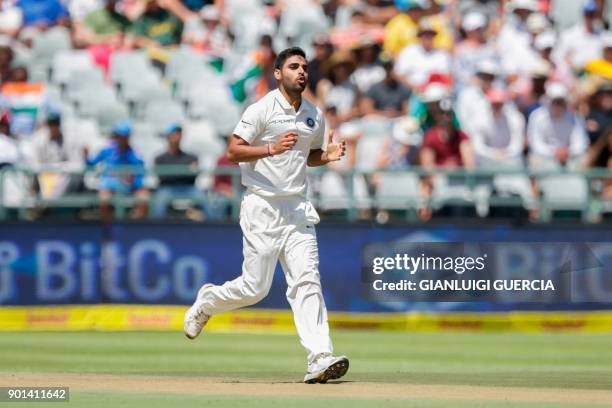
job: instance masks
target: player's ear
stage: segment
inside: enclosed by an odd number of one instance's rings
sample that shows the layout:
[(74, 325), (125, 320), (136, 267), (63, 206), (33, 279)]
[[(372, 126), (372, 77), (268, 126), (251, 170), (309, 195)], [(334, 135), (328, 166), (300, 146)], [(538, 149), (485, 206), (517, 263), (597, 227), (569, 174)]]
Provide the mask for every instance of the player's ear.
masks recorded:
[(277, 81), (280, 81), (281, 79), (281, 70), (279, 68), (275, 68), (274, 71), (274, 76)]

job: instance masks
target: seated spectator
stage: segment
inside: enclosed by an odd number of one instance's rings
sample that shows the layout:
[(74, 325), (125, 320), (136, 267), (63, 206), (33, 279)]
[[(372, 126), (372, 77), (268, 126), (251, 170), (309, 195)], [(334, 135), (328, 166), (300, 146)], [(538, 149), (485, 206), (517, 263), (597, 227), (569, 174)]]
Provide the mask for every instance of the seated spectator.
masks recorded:
[(586, 119), (586, 126), (590, 142), (592, 144), (602, 136), (602, 134), (607, 132), (612, 129), (612, 81), (607, 81), (598, 87), (595, 92), (590, 98), (590, 105), (589, 113)]
[(422, 19), (419, 23), (417, 35), (419, 39), (418, 43), (406, 46), (400, 53), (395, 64), (395, 70), (400, 80), (409, 88), (413, 90), (422, 89), (426, 84), (428, 79), (432, 73), (438, 73), (444, 75), (449, 75), (451, 71), (451, 61), (449, 53), (445, 50), (435, 48), (435, 39), (438, 34), (437, 28), (430, 19)]
[[(472, 169), (476, 166), (473, 149), (470, 139), (465, 133), (454, 125), (452, 103), (449, 99), (444, 99), (438, 103), (433, 112), (436, 125), (425, 133), (423, 143), (420, 150), (419, 159), (422, 168), (426, 170), (434, 170), (438, 168), (457, 168)], [(429, 200), (433, 195), (434, 184), (432, 176), (424, 176), (421, 180), (421, 192), (424, 199)], [(424, 221), (431, 219), (432, 211), (429, 206), (418, 208), (418, 217)]]
[(3, 83), (0, 92), (5, 104), (11, 111), (11, 132), (16, 136), (20, 138), (30, 136), (34, 131), (39, 120), (40, 112), (45, 110), (51, 103), (47, 94), (47, 87), (45, 83), (41, 82), (29, 82), (27, 70), (23, 67), (15, 67), (11, 72), (7, 81)]
[(23, 161), (24, 157), (20, 144), (11, 134), (10, 129), (10, 123), (9, 112), (0, 112), (0, 169), (6, 166), (12, 166), (18, 164)]
[[(144, 218), (148, 211), (149, 192), (143, 185), (144, 171), (144, 162), (139, 155), (130, 145), (129, 141), (132, 131), (132, 127), (130, 121), (120, 121), (113, 124), (112, 140), (109, 146), (103, 149), (93, 158), (88, 158), (88, 150), (84, 148), (84, 154), (87, 166), (94, 166), (100, 164), (104, 167), (100, 180), (98, 196), (100, 203), (101, 216), (105, 220), (110, 220), (112, 216), (112, 206), (111, 201), (114, 194), (133, 194), (136, 199), (136, 206), (132, 214), (134, 218)], [(128, 169), (118, 169), (127, 166), (131, 167)]]
[(508, 12), (505, 17), (504, 23), (496, 41), (497, 52), (501, 59), (501, 63), (502, 71), (508, 73), (519, 73), (523, 67), (528, 65), (532, 55), (531, 45), (532, 37), (527, 26), (527, 22), (531, 14), (539, 11), (538, 0), (511, 0), (508, 4), (507, 8)]
[(389, 20), (384, 29), (384, 50), (390, 53), (395, 57), (406, 47), (418, 42), (417, 33), (417, 28), (422, 18), (431, 15), (432, 26), (438, 34), (434, 40), (434, 47), (441, 49), (450, 49), (453, 44), (453, 37), (451, 32), (446, 28), (447, 24), (441, 14), (432, 15), (439, 12), (439, 7), (435, 3), (429, 8), (425, 8), (426, 2), (423, 0), (403, 0), (395, 2), (400, 11), (396, 16)]
[(588, 145), (588, 138), (586, 134), (584, 122), (578, 115), (570, 110), (569, 103), (569, 93), (566, 87), (559, 83), (550, 83), (546, 91), (546, 103), (534, 111), (529, 118), (527, 131), (530, 154), (530, 165), (535, 168), (547, 167), (561, 165), (576, 165), (586, 152)]
[(213, 5), (207, 5), (200, 10), (199, 15), (187, 20), (185, 26), (183, 33), (182, 43), (194, 45), (195, 48), (202, 50), (206, 53), (218, 58), (222, 58), (228, 53), (231, 43), (230, 36), (226, 27), (222, 24), (220, 11)]
[[(428, 130), (435, 125), (435, 117), (434, 113), (438, 108), (439, 102), (445, 99), (449, 99), (451, 96), (448, 84), (441, 82), (431, 82), (420, 95), (413, 94), (410, 103), (410, 116), (417, 119), (421, 129), (424, 132)], [(453, 112), (453, 120), (457, 128), (460, 128), (459, 122), (454, 111)]]
[(35, 26), (44, 29), (56, 25), (63, 24), (68, 25), (68, 11), (61, 0), (18, 0), (16, 6), (21, 9), (23, 26)]
[(183, 28), (183, 24), (180, 18), (168, 10), (165, 2), (161, 0), (146, 0), (146, 6), (143, 14), (135, 20), (131, 28), (128, 43), (130, 47), (143, 48), (153, 48), (180, 44)]
[(601, 54), (603, 36), (604, 32), (601, 22), (598, 18), (598, 6), (596, 2), (591, 0), (586, 2), (583, 8), (583, 21), (562, 32), (560, 38), (559, 43), (554, 52), (553, 57), (558, 64), (568, 65), (571, 70), (575, 73), (580, 72), (589, 61), (599, 58)]
[(326, 78), (320, 81), (317, 88), (317, 98), (321, 106), (329, 107), (334, 106), (336, 109), (338, 121), (341, 122), (348, 121), (360, 114), (357, 107), (358, 97), (358, 92), (356, 88), (350, 80), (350, 76), (355, 68), (355, 61), (351, 53), (347, 51), (336, 51), (330, 58), (325, 68)]
[(485, 15), (479, 12), (470, 12), (463, 18), (462, 27), (465, 33), (465, 39), (458, 44), (454, 49), (453, 64), (453, 73), (458, 89), (471, 83), (472, 79), (476, 73), (479, 62), (485, 60), (495, 60), (497, 57), (496, 49), (488, 42), (487, 29), (488, 22)]
[(418, 120), (412, 117), (402, 117), (395, 122), (392, 131), (391, 136), (386, 139), (379, 156), (377, 164), (377, 169), (384, 170), (407, 170), (416, 160), (418, 151), (423, 141), (423, 134), (420, 128)]
[[(159, 187), (155, 193), (153, 207), (153, 216), (160, 219), (166, 217), (169, 204), (176, 199), (189, 199), (204, 207), (204, 193), (196, 188), (195, 183), (198, 171), (198, 158), (191, 154), (185, 152), (181, 149), (182, 129), (179, 125), (173, 124), (164, 132), (168, 142), (168, 150), (155, 158), (155, 166), (163, 172), (165, 166), (171, 166), (176, 167), (189, 174), (183, 175), (159, 175)], [(203, 216), (202, 212), (189, 207), (186, 213), (188, 218), (196, 220), (202, 220)]]
[(490, 105), (486, 95), (491, 89), (498, 73), (498, 68), (494, 61), (488, 60), (479, 61), (476, 74), (471, 85), (464, 87), (459, 93), (457, 100), (457, 114), (462, 127), (468, 134), (472, 134), (472, 128), (477, 125), (478, 121), (491, 116)]
[(491, 115), (478, 122), (476, 126), (471, 127), (472, 131), (470, 135), (473, 145), (478, 165), (492, 167), (502, 163), (522, 165), (522, 153), (525, 143), (525, 119), (512, 103), (508, 101), (508, 95), (504, 90), (493, 89), (487, 92), (487, 98), (490, 105), (489, 111)]
[(73, 23), (75, 40), (78, 45), (87, 47), (90, 46), (107, 46), (113, 49), (122, 48), (125, 44), (125, 35), (131, 23), (127, 17), (118, 11), (117, 6), (118, 0), (106, 0), (104, 7), (98, 9), (87, 14), (82, 21)]
[(4, 84), (5, 82), (9, 81), (11, 73), (12, 66), (11, 66), (14, 59), (14, 54), (13, 50), (10, 46), (6, 45), (0, 45), (0, 85)]
[(371, 115), (392, 118), (407, 114), (408, 110), (408, 104), (411, 94), (410, 90), (397, 80), (396, 75), (393, 69), (393, 64), (391, 60), (386, 60), (383, 65), (385, 73), (385, 78), (371, 87), (367, 93), (361, 98), (360, 105), (361, 113), (366, 116)]
[(358, 90), (361, 94), (365, 94), (373, 85), (381, 81), (385, 78), (385, 70), (378, 59), (380, 51), (380, 47), (377, 43), (370, 39), (366, 39), (361, 42), (359, 47), (355, 50), (357, 58), (357, 67), (351, 76), (351, 80), (356, 86)]
[(31, 136), (31, 168), (37, 172), (37, 182), (34, 186), (35, 190), (45, 199), (57, 199), (67, 192), (80, 190), (82, 183), (82, 176), (78, 174), (70, 174), (70, 172), (80, 172), (84, 166), (80, 145), (66, 139), (62, 131), (61, 115), (56, 112), (50, 112), (47, 116), (45, 125), (41, 127)]

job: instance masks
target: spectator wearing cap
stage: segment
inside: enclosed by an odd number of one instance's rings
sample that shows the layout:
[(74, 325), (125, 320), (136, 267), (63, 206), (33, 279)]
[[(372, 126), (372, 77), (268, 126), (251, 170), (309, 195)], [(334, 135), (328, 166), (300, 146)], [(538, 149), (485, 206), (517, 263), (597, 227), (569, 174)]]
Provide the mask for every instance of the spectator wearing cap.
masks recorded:
[(112, 219), (112, 209), (111, 200), (114, 194), (118, 193), (125, 194), (133, 194), (136, 199), (136, 206), (132, 214), (134, 218), (142, 218), (146, 216), (148, 211), (149, 192), (144, 185), (144, 162), (140, 156), (130, 145), (129, 141), (132, 131), (132, 127), (130, 121), (118, 121), (113, 126), (110, 145), (99, 152), (93, 158), (89, 158), (87, 147), (83, 151), (87, 166), (101, 165), (103, 169), (99, 185), (98, 197), (100, 201), (101, 217), (106, 220)]
[[(457, 127), (453, 118), (453, 107), (450, 99), (442, 99), (432, 109), (435, 122), (435, 126), (429, 129), (425, 134), (419, 154), (420, 165), (426, 170), (434, 170), (440, 168), (451, 169), (456, 168), (471, 169), (475, 168), (475, 158), (472, 144), (468, 135)], [(426, 201), (432, 197), (434, 186), (432, 176), (426, 176), (421, 178), (421, 188), (422, 196)], [(424, 221), (431, 219), (432, 211), (430, 207), (422, 207), (417, 210), (418, 217)]]
[(220, 58), (225, 57), (229, 50), (230, 46), (230, 36), (227, 28), (222, 23), (221, 12), (217, 7), (211, 4), (203, 7), (199, 12), (199, 16), (194, 16), (186, 21), (185, 27), (182, 38), (182, 43), (189, 44), (215, 57)]
[(356, 87), (350, 80), (350, 76), (355, 68), (355, 61), (353, 55), (348, 51), (336, 51), (329, 59), (325, 69), (326, 77), (319, 82), (317, 89), (317, 98), (322, 106), (329, 107), (335, 107), (338, 121), (340, 123), (350, 120), (359, 115), (358, 106), (358, 91)]
[(494, 60), (498, 58), (495, 48), (489, 43), (486, 35), (488, 24), (487, 16), (479, 12), (474, 11), (464, 15), (462, 23), (462, 28), (465, 34), (465, 39), (454, 48), (452, 69), (456, 84), (458, 89), (470, 83), (471, 79), (475, 75), (479, 61), (488, 60)]
[(596, 142), (603, 134), (612, 131), (612, 81), (607, 81), (600, 85), (589, 99), (589, 113), (586, 119), (586, 125), (590, 142), (592, 144)]
[(496, 45), (497, 51), (502, 60), (501, 65), (503, 71), (507, 73), (519, 73), (524, 66), (528, 65), (532, 54), (531, 48), (532, 36), (527, 26), (527, 22), (531, 14), (538, 12), (539, 8), (537, 0), (511, 0), (507, 5), (507, 13), (501, 30), (497, 38)]
[[(418, 35), (418, 28), (421, 19), (429, 15), (438, 11), (436, 6), (429, 10), (425, 6), (425, 0), (396, 0), (395, 3), (400, 12), (385, 25), (384, 34), (384, 50), (395, 57), (406, 47), (419, 42)], [(453, 37), (442, 14), (435, 14), (430, 16), (431, 23), (437, 34), (434, 39), (434, 47), (441, 49), (450, 49), (453, 45)]]
[[(355, 50), (356, 58), (356, 69), (351, 75), (351, 80), (356, 86), (358, 90), (361, 94), (365, 94), (373, 85), (383, 80), (386, 75), (383, 65), (379, 59), (380, 49), (380, 45), (366, 37)], [(385, 55), (386, 60), (390, 58)]]
[(409, 101), (412, 92), (398, 80), (393, 69), (393, 63), (390, 59), (383, 62), (385, 74), (384, 79), (371, 87), (360, 100), (360, 110), (363, 115), (370, 116), (380, 116), (389, 118), (393, 118), (407, 114)]
[(546, 91), (546, 103), (534, 111), (529, 118), (527, 131), (530, 156), (530, 165), (534, 168), (538, 168), (562, 165), (578, 165), (588, 146), (588, 140), (583, 119), (569, 109), (569, 90), (562, 84), (554, 82), (548, 85)]
[(438, 34), (437, 29), (430, 17), (419, 20), (418, 33), (419, 43), (408, 45), (401, 51), (397, 59), (395, 70), (402, 82), (408, 87), (413, 90), (421, 89), (426, 83), (432, 73), (437, 73), (445, 75), (449, 75), (451, 71), (451, 59), (449, 53), (445, 50), (435, 48), (435, 39)]
[[(152, 216), (159, 219), (166, 217), (168, 207), (175, 199), (188, 199), (193, 201), (204, 208), (205, 198), (203, 192), (196, 188), (195, 183), (198, 170), (198, 158), (194, 155), (184, 152), (181, 147), (182, 135), (182, 127), (177, 124), (173, 124), (168, 127), (164, 133), (168, 142), (168, 150), (155, 158), (155, 167), (163, 173), (159, 175), (159, 186), (155, 193), (152, 209)], [(163, 175), (164, 167), (172, 166), (172, 171), (181, 171), (187, 173), (183, 175)], [(190, 208), (187, 212), (188, 218), (197, 219), (202, 219), (202, 213)]]
[(129, 30), (131, 23), (129, 19), (119, 11), (117, 6), (118, 0), (104, 0), (104, 6), (88, 13), (82, 21), (73, 21), (74, 37), (77, 45), (85, 47), (96, 46), (106, 46), (112, 49), (122, 48), (125, 44), (125, 34)]
[(45, 28), (60, 24), (67, 24), (69, 15), (68, 11), (64, 5), (60, 0), (18, 0), (16, 6), (21, 9), (23, 27), (33, 26), (41, 28)]
[(423, 141), (423, 133), (416, 118), (406, 116), (396, 120), (392, 129), (391, 135), (387, 137), (383, 146), (377, 162), (377, 168), (380, 170), (407, 170), (416, 160), (418, 151)]
[(314, 38), (313, 43), (314, 54), (312, 58), (308, 60), (308, 86), (307, 90), (313, 99), (316, 92), (319, 81), (324, 77), (324, 69), (326, 63), (335, 50), (331, 43), (328, 35), (324, 34), (319, 34)]
[(58, 198), (67, 192), (79, 190), (82, 185), (82, 179), (80, 175), (69, 173), (82, 171), (84, 167), (81, 145), (73, 140), (67, 139), (62, 130), (62, 121), (60, 112), (49, 112), (45, 122), (31, 137), (31, 148), (30, 167), (38, 173), (35, 189), (46, 199)]
[(495, 80), (499, 72), (497, 64), (491, 60), (483, 60), (478, 63), (475, 76), (471, 85), (465, 87), (459, 92), (457, 100), (457, 114), (462, 127), (468, 134), (472, 134), (472, 126), (476, 125), (478, 121), (491, 116), (490, 104), (486, 96), (487, 92), (492, 89)]
[(525, 144), (525, 120), (508, 98), (507, 92), (502, 89), (491, 89), (486, 94), (490, 109), (491, 115), (479, 121), (476, 126), (471, 127), (470, 137), (473, 143), (477, 163), (480, 167), (485, 166), (494, 167), (500, 164), (522, 165), (522, 154)]
[[(440, 101), (451, 98), (450, 84), (439, 82), (431, 82), (422, 93), (417, 94), (413, 93), (410, 102), (409, 110), (410, 110), (409, 116), (416, 118), (422, 131), (425, 132), (435, 125), (435, 120), (434, 113), (437, 109)], [(453, 112), (453, 117), (454, 125), (458, 128), (460, 128), (459, 122), (454, 111)]]
[[(130, 28), (127, 45), (131, 48), (154, 48), (180, 44), (183, 27), (183, 23), (180, 17), (176, 14), (168, 9), (168, 2), (161, 0), (146, 0), (144, 12), (134, 22)], [(187, 14), (181, 17), (186, 18)]]
[(603, 44), (604, 32), (601, 21), (598, 17), (598, 4), (594, 1), (587, 1), (583, 8), (583, 20), (561, 33), (558, 45), (554, 51), (553, 58), (557, 64), (567, 64), (575, 74), (580, 72), (589, 61), (600, 58)]
[(527, 120), (533, 111), (542, 106), (542, 100), (546, 92), (546, 84), (553, 75), (551, 64), (543, 59), (538, 59), (532, 64), (530, 74), (525, 80), (526, 82), (524, 88), (514, 86), (515, 101), (519, 110)]

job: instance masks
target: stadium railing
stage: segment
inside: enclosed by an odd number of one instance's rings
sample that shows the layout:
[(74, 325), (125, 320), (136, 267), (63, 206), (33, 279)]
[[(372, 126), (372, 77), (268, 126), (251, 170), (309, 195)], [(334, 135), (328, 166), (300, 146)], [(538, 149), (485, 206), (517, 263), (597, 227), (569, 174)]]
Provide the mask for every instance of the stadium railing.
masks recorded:
[[(578, 212), (583, 222), (598, 222), (604, 213), (612, 212), (612, 198), (606, 198), (603, 194), (606, 183), (612, 183), (612, 170), (601, 168), (585, 170), (572, 170), (564, 168), (552, 170), (504, 169), (441, 169), (429, 170), (413, 166), (410, 170), (394, 171), (385, 170), (337, 172), (322, 168), (309, 168), (310, 185), (315, 187), (307, 195), (321, 211), (342, 211), (348, 221), (358, 220), (360, 212), (365, 209), (404, 212), (406, 220), (416, 220), (416, 209), (427, 207), (437, 209), (447, 205), (458, 207), (475, 207), (478, 216), (486, 217), (490, 208), (519, 208), (539, 210), (539, 221), (549, 222), (554, 211), (561, 210)], [(27, 210), (33, 208), (89, 208), (100, 205), (95, 189), (78, 192), (69, 192), (54, 199), (44, 198), (32, 189), (34, 177), (44, 172), (67, 175), (95, 180), (105, 171), (98, 168), (88, 168), (80, 170), (69, 170), (53, 168), (35, 170), (17, 166), (6, 166), (0, 169), (0, 220), (7, 220), (13, 212), (18, 219), (27, 219)], [(157, 177), (167, 175), (193, 175), (206, 177), (210, 179), (215, 176), (230, 176), (232, 180), (233, 197), (228, 200), (231, 207), (231, 219), (238, 220), (241, 196), (244, 190), (240, 183), (240, 169), (229, 167), (194, 171), (183, 166), (171, 165), (145, 169), (127, 166), (112, 168), (114, 175), (145, 174), (147, 181), (145, 186), (154, 191), (157, 185)], [(112, 199), (118, 220), (125, 217), (134, 200), (129, 194), (118, 192)], [(434, 180), (434, 194), (425, 199), (418, 185), (425, 176)], [(337, 179), (331, 191), (317, 188), (326, 174), (331, 174)], [(376, 179), (380, 180), (386, 177), (391, 180), (383, 193), (373, 187)], [(499, 187), (501, 179), (519, 181), (517, 190)], [(357, 192), (355, 178), (361, 178), (366, 186), (365, 192)], [(533, 194), (530, 186), (534, 180), (540, 188), (541, 194)], [(330, 206), (328, 202), (335, 200), (335, 204)], [(402, 181), (413, 180), (404, 185)], [(393, 180), (400, 181), (395, 185)]]

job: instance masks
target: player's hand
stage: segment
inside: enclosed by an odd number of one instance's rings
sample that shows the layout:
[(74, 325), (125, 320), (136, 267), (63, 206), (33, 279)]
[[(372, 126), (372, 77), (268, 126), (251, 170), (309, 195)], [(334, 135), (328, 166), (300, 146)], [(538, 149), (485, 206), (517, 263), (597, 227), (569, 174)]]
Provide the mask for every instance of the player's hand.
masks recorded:
[(329, 131), (327, 147), (323, 159), (329, 162), (336, 161), (340, 160), (345, 154), (346, 148), (346, 141), (342, 141), (341, 143), (334, 143), (333, 138), (334, 130)]
[(294, 147), (297, 142), (298, 138), (298, 134), (294, 131), (290, 131), (283, 134), (276, 143), (270, 145), (270, 152), (272, 155), (276, 155), (284, 153), (286, 151), (290, 150)]

